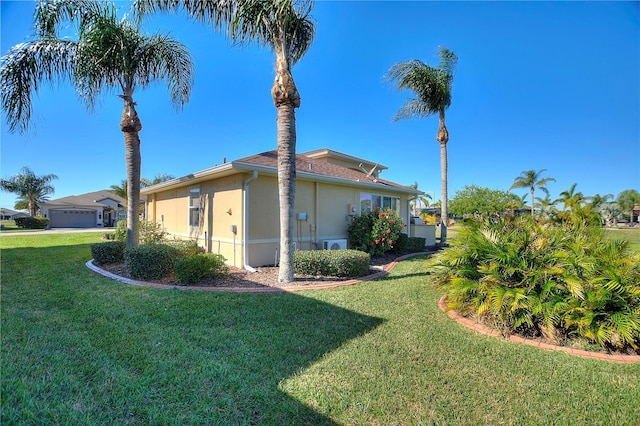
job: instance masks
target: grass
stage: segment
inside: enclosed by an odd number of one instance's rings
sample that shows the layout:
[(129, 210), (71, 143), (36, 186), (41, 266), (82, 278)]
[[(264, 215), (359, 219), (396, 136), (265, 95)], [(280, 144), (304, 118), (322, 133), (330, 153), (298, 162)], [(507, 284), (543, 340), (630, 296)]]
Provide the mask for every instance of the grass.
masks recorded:
[(629, 365), (577, 358), (477, 334), (453, 322), (435, 306), (440, 294), (430, 286), (429, 274), (431, 258), (421, 257), (405, 260), (385, 278), (335, 290), (268, 294), (234, 294), (162, 290), (124, 285), (94, 274), (83, 265), (90, 257), (89, 244), (100, 239), (100, 234), (83, 233), (0, 237), (2, 252), (1, 346), (2, 362), (1, 395), (3, 424), (357, 424), (636, 424), (640, 415), (640, 364)]
[(640, 253), (640, 227), (638, 226), (631, 228), (627, 227), (615, 228), (609, 228), (606, 234), (613, 238), (620, 239), (624, 239), (628, 240), (630, 244), (630, 248), (636, 252)]

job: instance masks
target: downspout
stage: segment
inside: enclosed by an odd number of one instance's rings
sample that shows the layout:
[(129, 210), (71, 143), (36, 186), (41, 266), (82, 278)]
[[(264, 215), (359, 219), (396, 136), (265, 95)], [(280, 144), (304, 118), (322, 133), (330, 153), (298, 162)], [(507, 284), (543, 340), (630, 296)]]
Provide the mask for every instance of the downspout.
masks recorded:
[(407, 236), (410, 237), (411, 235), (411, 217), (412, 217), (410, 209), (410, 202), (408, 198), (407, 200), (406, 206), (407, 216), (407, 222), (406, 220), (407, 228)]
[(256, 269), (250, 266), (247, 261), (249, 252), (248, 245), (249, 238), (248, 232), (249, 218), (248, 214), (249, 190), (249, 184), (257, 178), (258, 173), (255, 169), (250, 177), (243, 182), (244, 201), (243, 212), (244, 217), (243, 220), (243, 238), (244, 242), (243, 247), (243, 265), (244, 269), (250, 272), (256, 272)]

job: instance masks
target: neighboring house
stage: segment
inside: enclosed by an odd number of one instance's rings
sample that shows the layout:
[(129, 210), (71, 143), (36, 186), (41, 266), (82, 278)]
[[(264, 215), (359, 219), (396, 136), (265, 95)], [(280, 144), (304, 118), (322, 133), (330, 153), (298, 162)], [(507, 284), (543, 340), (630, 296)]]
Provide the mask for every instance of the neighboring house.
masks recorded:
[(29, 217), (29, 213), (27, 212), (21, 211), (17, 211), (6, 208), (1, 208), (0, 211), (0, 220), (15, 220), (16, 218), (25, 217)]
[(40, 206), (41, 215), (50, 219), (49, 227), (74, 228), (107, 227), (114, 226), (118, 220), (126, 218), (125, 200), (108, 190), (103, 190), (85, 194), (66, 197), (48, 201)]
[[(274, 150), (247, 157), (142, 189), (141, 193), (147, 197), (146, 214), (148, 220), (161, 224), (163, 229), (176, 237), (194, 239), (208, 252), (219, 253), (226, 258), (228, 264), (242, 268), (277, 264), (279, 245), (279, 202), (277, 178), (277, 152)], [(347, 228), (354, 215), (380, 208), (392, 208), (408, 225), (410, 217), (408, 197), (423, 193), (410, 187), (379, 178), (379, 172), (387, 167), (342, 153), (326, 149), (296, 155), (296, 181), (294, 233), (295, 249), (303, 249), (342, 248), (347, 248)]]

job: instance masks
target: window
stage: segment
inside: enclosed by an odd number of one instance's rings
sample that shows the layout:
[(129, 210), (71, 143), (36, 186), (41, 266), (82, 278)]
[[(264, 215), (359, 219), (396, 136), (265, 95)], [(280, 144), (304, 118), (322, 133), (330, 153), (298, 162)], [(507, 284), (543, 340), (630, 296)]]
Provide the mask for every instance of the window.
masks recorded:
[(199, 227), (200, 223), (200, 188), (192, 188), (189, 192), (189, 227)]
[(391, 209), (392, 211), (399, 212), (400, 205), (400, 201), (399, 197), (395, 197), (387, 196), (365, 193), (361, 193), (360, 197), (361, 203), (361, 213), (372, 211), (376, 211), (380, 209)]

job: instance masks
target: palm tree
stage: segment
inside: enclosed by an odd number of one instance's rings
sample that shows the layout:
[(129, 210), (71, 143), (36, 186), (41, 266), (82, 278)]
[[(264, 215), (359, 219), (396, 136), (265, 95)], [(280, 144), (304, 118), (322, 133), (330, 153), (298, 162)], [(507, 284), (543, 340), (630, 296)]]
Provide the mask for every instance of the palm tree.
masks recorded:
[(597, 193), (596, 194), (591, 197), (590, 196), (590, 201), (589, 203), (592, 209), (595, 211), (599, 210), (599, 208), (608, 203), (608, 200), (614, 199), (612, 194), (599, 195), (601, 194)]
[(19, 199), (16, 202), (15, 208), (19, 209), (26, 208), (29, 210), (31, 216), (34, 217), (41, 204), (49, 200), (48, 196), (54, 193), (54, 188), (51, 184), (51, 181), (59, 177), (53, 174), (38, 176), (28, 167), (23, 167), (20, 173), (8, 179), (4, 179), (0, 180), (0, 186), (2, 190), (17, 194)]
[(278, 177), (280, 213), (280, 263), (278, 281), (284, 283), (293, 281), (293, 239), (294, 219), (293, 210), (295, 191), (296, 130), (295, 109), (300, 106), (300, 97), (291, 72), (292, 66), (301, 59), (311, 46), (315, 33), (315, 26), (311, 17), (313, 1), (277, 0), (252, 0), (238, 1), (226, 0), (198, 2), (174, 0), (135, 0), (134, 9), (140, 14), (146, 14), (155, 10), (164, 11), (181, 9), (192, 19), (209, 23), (216, 29), (225, 29), (233, 41), (241, 45), (253, 42), (269, 47), (275, 52), (275, 78), (271, 93), (277, 112)]
[[(128, 199), (128, 186), (127, 181), (126, 179), (121, 181), (120, 185), (111, 185), (110, 188), (110, 192), (126, 200)], [(142, 181), (144, 179), (141, 179), (141, 183)]]
[[(430, 199), (432, 198), (430, 194), (425, 193), (422, 195), (414, 195), (409, 197), (408, 199), (410, 203), (410, 207), (413, 216), (417, 216), (416, 211), (419, 205), (423, 205), (427, 208), (430, 204)], [(410, 187), (418, 191), (418, 183), (414, 182)]]
[(543, 169), (538, 171), (532, 170), (523, 171), (514, 181), (509, 190), (516, 188), (529, 188), (531, 199), (531, 213), (533, 217), (534, 211), (535, 189), (538, 188), (548, 195), (548, 191), (546, 187), (547, 183), (551, 182), (555, 182), (555, 178), (542, 178), (541, 176), (547, 169)]
[[(173, 106), (181, 107), (188, 101), (192, 83), (193, 67), (191, 58), (185, 46), (165, 35), (143, 35), (137, 26), (125, 19), (118, 20), (114, 3), (88, 0), (41, 0), (37, 5), (35, 17), (36, 34), (33, 40), (15, 46), (2, 60), (0, 71), (0, 83), (3, 88), (1, 102), (7, 116), (10, 131), (25, 132), (29, 126), (32, 93), (37, 91), (41, 81), (64, 81), (68, 79), (75, 85), (78, 93), (89, 109), (93, 109), (97, 99), (103, 90), (117, 91), (125, 104), (119, 127), (124, 134), (128, 188), (127, 217), (128, 217), (127, 246), (132, 247), (138, 244), (138, 220), (140, 192), (140, 169), (141, 165), (139, 132), (142, 128), (133, 97), (135, 89), (148, 87), (155, 80), (167, 80)], [(68, 21), (77, 24), (78, 40), (60, 39), (57, 32)]]
[(573, 183), (569, 190), (563, 191), (559, 194), (559, 198), (554, 202), (559, 203), (563, 203), (563, 209), (566, 210), (568, 209), (573, 211), (581, 207), (585, 204), (587, 200), (581, 192), (576, 192), (575, 190), (578, 183)]
[(416, 59), (392, 65), (385, 78), (389, 81), (395, 82), (399, 91), (409, 90), (415, 93), (417, 97), (407, 100), (394, 117), (394, 121), (406, 118), (424, 118), (435, 114), (439, 114), (439, 126), (436, 138), (440, 145), (441, 183), (441, 244), (446, 244), (448, 209), (447, 199), (448, 195), (448, 165), (446, 145), (449, 139), (449, 134), (445, 124), (445, 112), (451, 104), (451, 96), (454, 73), (458, 58), (453, 52), (445, 48), (440, 48), (440, 62), (437, 68), (432, 67)]

